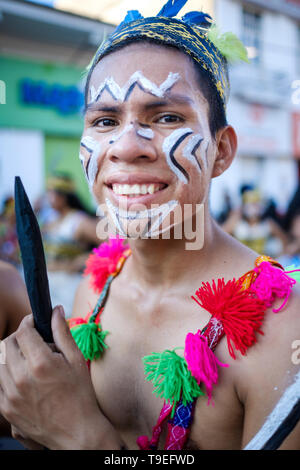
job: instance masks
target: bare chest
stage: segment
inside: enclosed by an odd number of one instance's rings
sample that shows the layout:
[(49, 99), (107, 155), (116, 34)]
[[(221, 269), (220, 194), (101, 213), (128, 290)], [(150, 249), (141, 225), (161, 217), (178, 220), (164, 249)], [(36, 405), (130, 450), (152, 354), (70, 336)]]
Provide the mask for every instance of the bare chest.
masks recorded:
[[(172, 350), (179, 347), (184, 347), (185, 339), (188, 332), (196, 332), (204, 327), (209, 319), (209, 314), (200, 311), (189, 298), (166, 297), (162, 300), (136, 299), (121, 302), (116, 292), (112, 290), (102, 315), (101, 323), (103, 329), (109, 331), (106, 340), (108, 348), (102, 357), (91, 364), (91, 374), (98, 401), (101, 408), (129, 448), (136, 448), (136, 438), (140, 435), (151, 435), (152, 428), (156, 423), (164, 400), (153, 395), (153, 385), (145, 380), (142, 358), (154, 352), (161, 352), (167, 349)], [(240, 409), (235, 413), (232, 408), (237, 405), (232, 398), (230, 389), (221, 379), (218, 394), (219, 398), (217, 404), (207, 407), (207, 398), (198, 399), (195, 415), (195, 425), (192, 427), (190, 445), (197, 448), (218, 448), (223, 438), (228, 440), (228, 436), (233, 420), (238, 419)], [(215, 433), (218, 428), (223, 430), (219, 438), (205, 443), (205, 436), (210, 436), (208, 430), (211, 426)], [(178, 354), (183, 355), (183, 350), (177, 350)], [(200, 415), (204, 416), (206, 420), (198, 419)], [(232, 439), (229, 439), (229, 447), (231, 447)]]

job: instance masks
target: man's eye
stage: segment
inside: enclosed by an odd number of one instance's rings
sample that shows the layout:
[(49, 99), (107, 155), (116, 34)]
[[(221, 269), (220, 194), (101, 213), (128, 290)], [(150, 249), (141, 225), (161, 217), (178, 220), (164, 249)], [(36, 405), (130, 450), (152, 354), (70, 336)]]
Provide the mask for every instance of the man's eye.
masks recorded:
[(163, 123), (168, 123), (166, 124), (177, 122), (181, 122), (182, 120), (179, 116), (168, 114), (170, 115), (165, 115), (160, 117), (158, 120), (158, 122)]
[(117, 125), (117, 122), (115, 120), (108, 118), (100, 118), (102, 119), (98, 119), (94, 124), (95, 126), (104, 127), (113, 127)]

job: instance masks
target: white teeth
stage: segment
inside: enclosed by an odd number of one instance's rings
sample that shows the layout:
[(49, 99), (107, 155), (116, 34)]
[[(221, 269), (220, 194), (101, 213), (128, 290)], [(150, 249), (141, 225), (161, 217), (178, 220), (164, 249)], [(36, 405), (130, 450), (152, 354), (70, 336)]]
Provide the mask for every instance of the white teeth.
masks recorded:
[(120, 195), (125, 195), (132, 196), (149, 194), (153, 194), (159, 190), (160, 189), (159, 184), (155, 184), (153, 183), (148, 185), (146, 184), (141, 184), (143, 185), (137, 184), (130, 185), (128, 184), (113, 184), (112, 187), (114, 193)]
[(135, 184), (131, 189), (131, 194), (140, 194), (140, 189), (138, 184)]
[(148, 191), (150, 194), (154, 194), (155, 190), (155, 185), (153, 184), (151, 184), (148, 189)]

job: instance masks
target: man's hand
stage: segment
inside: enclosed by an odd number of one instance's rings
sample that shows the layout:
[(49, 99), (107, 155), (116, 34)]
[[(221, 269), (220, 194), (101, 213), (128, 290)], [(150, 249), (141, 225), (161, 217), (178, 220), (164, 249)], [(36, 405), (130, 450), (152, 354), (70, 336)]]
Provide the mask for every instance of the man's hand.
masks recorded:
[(121, 442), (113, 428), (99, 409), (86, 363), (75, 343), (63, 315), (63, 307), (56, 307), (53, 312), (52, 321), (52, 330), (55, 343), (55, 347), (51, 347), (45, 343), (34, 327), (32, 315), (25, 317), (17, 331), (5, 340), (6, 348), (6, 364), (0, 366), (0, 413), (13, 425), (14, 434), (36, 442), (50, 449), (120, 449)]

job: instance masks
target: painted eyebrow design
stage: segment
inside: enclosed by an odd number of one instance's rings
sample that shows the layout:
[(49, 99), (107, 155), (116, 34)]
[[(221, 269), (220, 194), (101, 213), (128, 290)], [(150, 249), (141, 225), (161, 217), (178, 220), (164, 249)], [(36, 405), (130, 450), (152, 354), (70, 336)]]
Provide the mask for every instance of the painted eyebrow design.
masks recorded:
[(158, 107), (162, 107), (174, 104), (190, 105), (191, 106), (195, 104), (193, 100), (189, 97), (184, 95), (176, 94), (169, 94), (168, 96), (163, 99), (158, 100), (147, 103), (144, 106), (145, 109), (149, 109)]
[[(177, 104), (188, 105), (192, 106), (196, 103), (189, 97), (184, 95), (176, 94), (169, 94), (166, 98), (149, 102), (142, 105), (145, 110), (150, 110), (156, 108), (167, 106), (173, 104)], [(84, 113), (89, 112), (97, 112), (95, 111), (117, 113), (121, 111), (122, 105), (111, 105), (104, 103), (93, 102), (85, 106)]]
[(116, 113), (120, 111), (121, 107), (122, 106), (115, 105), (111, 105), (103, 103), (103, 104), (94, 102), (85, 106), (84, 111), (84, 113), (89, 112), (94, 112), (98, 111), (105, 112), (109, 112)]

